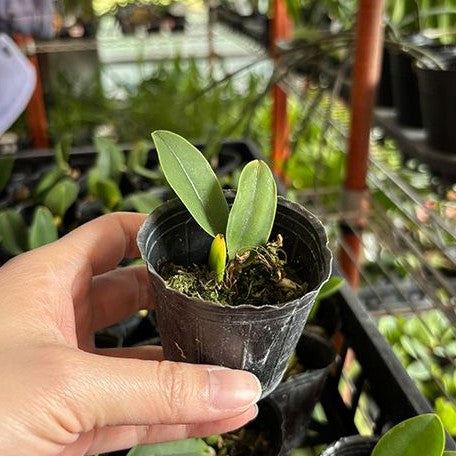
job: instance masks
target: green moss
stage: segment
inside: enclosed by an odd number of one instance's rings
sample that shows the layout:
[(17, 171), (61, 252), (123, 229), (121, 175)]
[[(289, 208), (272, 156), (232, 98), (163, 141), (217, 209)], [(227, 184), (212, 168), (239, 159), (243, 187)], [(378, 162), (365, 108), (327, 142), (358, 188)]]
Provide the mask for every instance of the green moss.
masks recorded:
[(217, 284), (214, 272), (210, 271), (207, 265), (193, 265), (186, 267), (167, 263), (160, 272), (169, 287), (173, 288), (191, 297), (222, 304), (234, 306), (244, 304), (259, 306), (267, 304), (276, 304), (293, 300), (303, 295), (307, 288), (307, 284), (300, 279), (292, 267), (288, 265), (286, 255), (282, 248), (283, 238), (279, 235), (276, 240), (237, 255), (227, 263), (223, 282)]

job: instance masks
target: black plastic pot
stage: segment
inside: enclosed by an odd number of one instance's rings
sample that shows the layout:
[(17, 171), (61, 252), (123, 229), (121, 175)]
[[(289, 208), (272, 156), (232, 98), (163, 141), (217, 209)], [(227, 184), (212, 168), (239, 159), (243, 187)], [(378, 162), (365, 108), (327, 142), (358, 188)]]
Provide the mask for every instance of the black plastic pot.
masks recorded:
[(356, 435), (342, 438), (330, 446), (323, 452), (321, 456), (370, 456), (378, 440), (376, 437), (368, 437)]
[(442, 61), (445, 65), (445, 69), (439, 69), (435, 67), (430, 67), (421, 62), (416, 65), (418, 79), (422, 113), (424, 126), (427, 132), (427, 141), (429, 145), (439, 151), (451, 154), (456, 152), (456, 48), (453, 52), (449, 52), (443, 55)]
[(384, 46), (383, 50), (382, 63), (380, 80), (377, 88), (376, 99), (376, 105), (383, 107), (392, 107), (393, 103), (391, 82), (390, 63), (390, 50)]
[[(167, 287), (159, 272), (163, 264), (170, 262), (181, 265), (202, 264), (206, 262), (212, 238), (200, 228), (180, 201), (176, 199), (164, 203), (151, 214), (138, 234), (138, 243), (142, 256), (148, 263), (151, 285), (157, 304), (156, 308), (158, 327), (166, 358), (175, 361), (221, 365), (250, 371), (257, 375), (263, 387), (263, 397), (267, 396), (279, 383), (300, 336), (318, 291), (329, 276), (331, 268), (331, 253), (327, 246), (327, 238), (323, 227), (316, 217), (297, 204), (279, 197), (276, 217), (272, 234), (272, 239), (279, 233), (284, 237), (284, 248), (289, 262), (305, 279), (308, 285), (308, 292), (303, 296), (291, 302), (256, 307), (251, 305), (225, 306), (188, 297), (181, 293)], [(234, 193), (226, 192), (227, 199), (230, 205), (234, 199)]]
[(137, 314), (135, 314), (130, 317), (120, 322), (100, 331), (95, 334), (95, 344), (98, 348), (117, 347), (130, 347), (136, 345), (141, 344), (145, 341), (152, 341), (159, 342), (158, 339), (156, 330), (151, 319), (148, 315), (144, 316)]
[(266, 448), (262, 449), (258, 448), (253, 451), (253, 455), (249, 452), (249, 456), (281, 456), (285, 455), (283, 444), (282, 419), (280, 411), (275, 404), (265, 400), (258, 402), (258, 416), (244, 427), (247, 430), (262, 436), (265, 440)]
[[(411, 55), (401, 50), (391, 50), (389, 59), (390, 67), (392, 93), (393, 103), (396, 110), (398, 123), (404, 126), (418, 128), (422, 127), (422, 119), (417, 76), (414, 67), (414, 60)], [(417, 46), (423, 47), (432, 45), (433, 41), (421, 35), (414, 35), (406, 38), (407, 43)]]
[(329, 343), (324, 339), (316, 335), (304, 331), (296, 347), (296, 355), (304, 370), (303, 372), (293, 376), (281, 383), (277, 387), (266, 400), (274, 402), (282, 414), (284, 451), (301, 446), (305, 437), (305, 431), (310, 420), (312, 411), (319, 399), (329, 372), (336, 359), (336, 354)]
[(242, 158), (237, 151), (228, 149), (222, 151), (217, 155), (216, 159), (213, 164), (213, 168), (214, 168), (217, 176), (222, 177), (227, 175), (231, 173), (241, 166)]

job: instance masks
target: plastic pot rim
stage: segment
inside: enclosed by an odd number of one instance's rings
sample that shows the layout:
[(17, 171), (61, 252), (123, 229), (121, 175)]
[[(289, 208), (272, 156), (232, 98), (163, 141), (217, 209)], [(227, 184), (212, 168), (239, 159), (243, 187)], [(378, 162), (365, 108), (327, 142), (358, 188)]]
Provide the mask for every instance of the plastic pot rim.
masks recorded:
[[(415, 59), (413, 66), (417, 70), (424, 72), (433, 73), (456, 73), (456, 69), (450, 68), (439, 68), (434, 63), (432, 67), (426, 64), (426, 58), (421, 59)], [(442, 64), (446, 64), (447, 62), (454, 61), (456, 62), (456, 48), (452, 51), (444, 51), (435, 54), (436, 59)]]
[[(240, 314), (242, 311), (267, 313), (276, 311), (292, 303), (301, 296), (286, 302), (275, 304), (267, 304), (259, 306), (255, 306), (250, 304), (242, 304), (235, 306), (227, 304), (222, 304), (189, 296), (168, 286), (157, 270), (150, 264), (147, 258), (147, 239), (146, 234), (149, 230), (149, 226), (154, 222), (154, 219), (174, 208), (182, 207), (187, 210), (179, 198), (174, 198), (163, 203), (153, 211), (139, 229), (137, 236), (137, 243), (140, 249), (141, 257), (146, 261), (148, 272), (159, 278), (160, 285), (172, 293), (184, 297), (200, 308), (222, 313), (230, 312), (234, 310)], [(277, 196), (277, 206), (281, 205), (295, 210), (306, 218), (311, 220), (317, 232), (319, 239), (323, 241), (322, 257), (327, 267), (324, 278), (318, 284), (314, 289), (305, 291), (302, 296), (314, 294), (317, 295), (320, 289), (329, 279), (331, 275), (333, 255), (329, 247), (329, 242), (323, 225), (317, 217), (304, 207), (281, 196)], [(233, 190), (224, 190), (225, 197), (235, 197), (235, 191)]]

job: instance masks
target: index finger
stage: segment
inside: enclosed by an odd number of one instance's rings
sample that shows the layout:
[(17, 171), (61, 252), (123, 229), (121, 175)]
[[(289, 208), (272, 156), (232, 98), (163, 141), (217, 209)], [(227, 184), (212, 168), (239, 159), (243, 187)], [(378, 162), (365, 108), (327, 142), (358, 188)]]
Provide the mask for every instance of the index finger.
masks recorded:
[(147, 216), (146, 214), (127, 212), (115, 212), (95, 219), (75, 229), (55, 243), (55, 248), (60, 249), (65, 257), (71, 258), (71, 262), (75, 267), (77, 273), (87, 268), (90, 270), (92, 276), (101, 274), (115, 268), (122, 259), (140, 256), (136, 241), (137, 232)]

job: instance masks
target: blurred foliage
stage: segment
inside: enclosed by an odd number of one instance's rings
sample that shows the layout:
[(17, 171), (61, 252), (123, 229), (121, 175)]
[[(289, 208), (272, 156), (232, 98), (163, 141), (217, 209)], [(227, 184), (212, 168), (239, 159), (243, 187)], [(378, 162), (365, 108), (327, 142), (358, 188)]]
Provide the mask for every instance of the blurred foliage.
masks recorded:
[[(111, 12), (115, 11), (118, 6), (124, 6), (129, 4), (138, 3), (137, 0), (91, 0), (93, 4), (93, 9), (97, 15), (102, 15)], [(140, 3), (145, 4), (150, 4), (166, 6), (172, 4), (177, 0), (141, 0)], [(179, 0), (179, 4), (180, 3), (191, 6), (202, 7), (204, 2), (201, 0)]]
[(71, 135), (75, 144), (87, 144), (91, 142), (96, 127), (107, 123), (116, 111), (116, 101), (106, 97), (99, 75), (89, 82), (82, 84), (78, 79), (77, 72), (72, 76), (67, 73), (58, 73), (52, 88), (46, 95), (49, 132), (55, 143), (59, 142), (64, 135)]
[(437, 33), (442, 44), (456, 44), (456, 35), (455, 31), (456, 23), (456, 6), (453, 0), (403, 0), (399, 1), (389, 0), (386, 5), (386, 16), (387, 32), (390, 32), (397, 37), (423, 32), (427, 30), (432, 30)]
[(380, 331), (389, 342), (398, 358), (423, 394), (434, 406), (437, 413), (447, 429), (452, 435), (456, 437), (456, 370), (455, 366), (456, 352), (456, 332), (443, 312), (435, 309), (411, 316), (399, 316), (388, 315), (381, 317), (378, 323)]
[[(150, 75), (144, 78), (138, 85), (116, 82), (119, 90), (124, 94), (120, 99), (112, 99), (105, 95), (99, 77), (84, 86), (61, 75), (55, 89), (49, 97), (49, 126), (52, 137), (57, 141), (65, 134), (71, 133), (75, 144), (85, 144), (89, 143), (97, 127), (107, 123), (113, 126), (119, 140), (123, 142), (133, 142), (149, 138), (151, 130), (166, 129), (191, 139), (204, 141), (214, 154), (217, 151), (215, 145), (227, 137), (240, 137), (245, 127), (243, 120), (251, 113), (249, 107), (255, 98), (263, 95), (265, 86), (264, 78), (252, 73), (240, 79), (228, 77), (225, 82), (217, 83), (209, 70), (205, 70), (194, 60), (177, 57), (171, 62), (163, 61), (157, 64)], [(220, 79), (225, 78), (226, 72), (221, 67), (222, 75)]]

